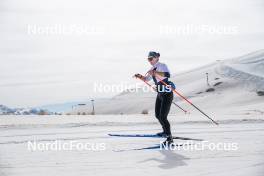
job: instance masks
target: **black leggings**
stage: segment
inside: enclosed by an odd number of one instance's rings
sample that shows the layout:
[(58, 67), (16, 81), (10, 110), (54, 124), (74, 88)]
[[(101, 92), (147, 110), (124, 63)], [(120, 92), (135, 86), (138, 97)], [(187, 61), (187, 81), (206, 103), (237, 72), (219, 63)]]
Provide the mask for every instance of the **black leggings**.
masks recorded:
[(167, 118), (167, 117), (169, 113), (170, 109), (173, 99), (173, 92), (168, 92), (170, 93), (158, 93), (156, 100), (155, 109), (155, 115), (162, 127), (164, 132), (168, 135), (171, 135), (170, 123), (169, 122)]

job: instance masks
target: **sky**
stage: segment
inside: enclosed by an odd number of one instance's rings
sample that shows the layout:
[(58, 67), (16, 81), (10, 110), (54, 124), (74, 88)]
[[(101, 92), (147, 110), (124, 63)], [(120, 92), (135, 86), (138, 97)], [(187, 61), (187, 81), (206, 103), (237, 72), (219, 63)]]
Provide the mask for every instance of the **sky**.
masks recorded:
[[(131, 76), (136, 73), (144, 73), (151, 67), (146, 59), (148, 52), (153, 50), (161, 53), (161, 61), (167, 64), (172, 74), (181, 72), (213, 62), (219, 59), (226, 59), (240, 56), (264, 48), (264, 2), (260, 0), (198, 0), (194, 1), (186, 0), (105, 0), (22, 0), (0, 0), (0, 104), (16, 107), (36, 106), (80, 100), (87, 100), (92, 98), (111, 97), (119, 92), (104, 93), (94, 92), (95, 83), (106, 85), (113, 84), (132, 84), (137, 82)], [(61, 32), (62, 27), (65, 31)]]

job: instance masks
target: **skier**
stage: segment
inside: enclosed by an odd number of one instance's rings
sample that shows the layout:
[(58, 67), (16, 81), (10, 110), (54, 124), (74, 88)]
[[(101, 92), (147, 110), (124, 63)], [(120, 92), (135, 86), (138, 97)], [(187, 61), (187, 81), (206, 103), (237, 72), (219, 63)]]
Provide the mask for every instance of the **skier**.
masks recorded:
[[(167, 79), (170, 78), (170, 72), (166, 64), (162, 63), (159, 62), (160, 54), (156, 52), (152, 51), (150, 51), (148, 55), (148, 60), (152, 67), (147, 73), (145, 77), (139, 74), (135, 74), (135, 77), (137, 77), (144, 80), (145, 81), (150, 81), (152, 78), (155, 83), (157, 92), (158, 92), (156, 99), (155, 108), (155, 115), (162, 127), (163, 131), (156, 134), (163, 137), (167, 137), (166, 141), (163, 142), (167, 144), (172, 144), (173, 142), (173, 138), (171, 132), (170, 124), (167, 118), (173, 99), (173, 93), (171, 88), (175, 88), (174, 84)], [(158, 80), (160, 79), (166, 83), (167, 85), (171, 85), (171, 87), (165, 86), (165, 85)], [(159, 77), (159, 79), (157, 79), (157, 74)]]

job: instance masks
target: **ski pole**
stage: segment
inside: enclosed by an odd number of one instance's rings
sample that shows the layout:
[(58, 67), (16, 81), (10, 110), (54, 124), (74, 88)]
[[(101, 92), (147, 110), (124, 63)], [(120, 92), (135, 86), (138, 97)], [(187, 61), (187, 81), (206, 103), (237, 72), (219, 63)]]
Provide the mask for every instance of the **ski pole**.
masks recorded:
[[(175, 93), (191, 105), (200, 112), (213, 122), (214, 124), (219, 125), (219, 124), (205, 113), (195, 105), (182, 95), (177, 91), (176, 90), (172, 88), (172, 91)], [(158, 74), (155, 74), (155, 75), (158, 79), (160, 82), (166, 86), (168, 86), (168, 84), (163, 81)]]
[[(150, 87), (155, 91), (158, 91), (153, 87), (152, 86), (152, 85), (148, 83), (148, 82), (141, 78), (137, 77), (135, 78), (138, 78)], [(184, 111), (185, 114), (189, 112), (185, 110), (184, 109), (174, 102), (172, 102), (173, 104), (183, 111)]]

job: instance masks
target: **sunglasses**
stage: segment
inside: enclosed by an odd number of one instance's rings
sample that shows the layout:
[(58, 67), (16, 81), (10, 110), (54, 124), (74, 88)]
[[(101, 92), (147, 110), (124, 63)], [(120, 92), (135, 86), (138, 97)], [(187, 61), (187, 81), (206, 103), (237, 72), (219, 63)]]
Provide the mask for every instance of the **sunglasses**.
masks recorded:
[(155, 57), (152, 57), (148, 58), (148, 61), (152, 61), (154, 58)]

